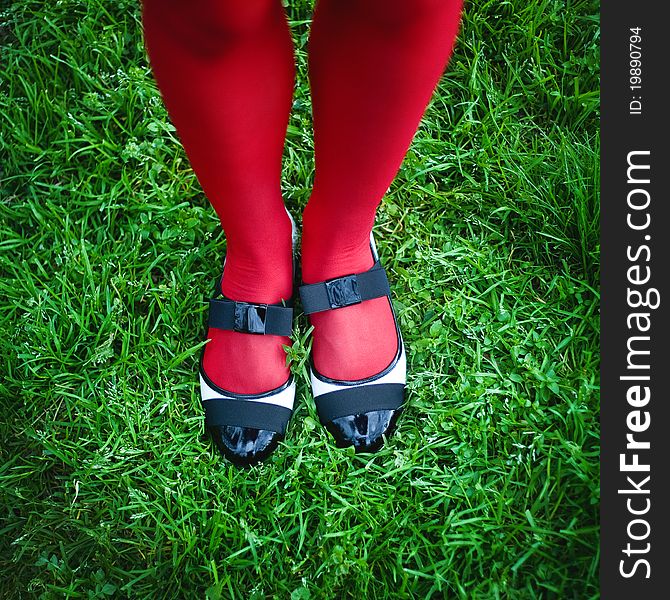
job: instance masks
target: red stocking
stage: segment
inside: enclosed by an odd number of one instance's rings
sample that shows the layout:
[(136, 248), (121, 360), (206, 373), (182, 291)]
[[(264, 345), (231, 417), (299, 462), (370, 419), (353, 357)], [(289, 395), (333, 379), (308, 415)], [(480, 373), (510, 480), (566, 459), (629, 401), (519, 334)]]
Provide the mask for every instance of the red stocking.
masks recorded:
[[(303, 280), (310, 283), (367, 270), (372, 266), (369, 238), (377, 207), (400, 166), (422, 115), (450, 55), (460, 21), (461, 0), (320, 0), (316, 10), (310, 44), (310, 74), (313, 99), (316, 157), (316, 176), (313, 194), (305, 210), (302, 250)], [(334, 379), (360, 379), (379, 373), (391, 362), (396, 352), (396, 334), (388, 300), (382, 298), (339, 309), (311, 315), (311, 322), (315, 326), (313, 348), (315, 366), (320, 373)]]
[[(145, 37), (153, 70), (168, 110), (196, 174), (208, 198), (220, 217), (227, 238), (227, 254), (221, 292), (230, 299), (258, 303), (274, 303), (292, 296), (291, 228), (280, 191), (281, 158), (291, 101), (294, 78), (293, 49), (287, 22), (279, 0), (144, 0)], [(290, 343), (287, 337), (257, 336), (210, 328), (204, 359), (204, 370), (219, 387), (237, 393), (259, 393), (281, 386), (288, 378), (285, 353), (281, 345)]]

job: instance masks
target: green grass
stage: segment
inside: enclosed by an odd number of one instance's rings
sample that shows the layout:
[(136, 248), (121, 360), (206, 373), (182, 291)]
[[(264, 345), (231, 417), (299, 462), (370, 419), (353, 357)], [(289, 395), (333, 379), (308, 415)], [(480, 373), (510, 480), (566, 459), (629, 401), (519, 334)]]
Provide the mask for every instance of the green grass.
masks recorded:
[[(2, 366), (0, 444), (0, 588), (5, 598), (404, 598), (597, 598), (599, 461), (598, 3), (594, 1), (470, 2), (454, 56), (399, 175), (380, 208), (381, 252), (388, 269), (409, 354), (409, 403), (398, 432), (378, 455), (356, 455), (336, 449), (317, 421), (305, 374), (306, 343), (296, 344), (297, 406), (285, 443), (267, 464), (242, 472), (216, 457), (205, 437), (196, 374), (208, 297), (226, 246), (215, 216), (199, 188), (162, 105), (145, 59), (136, 0), (3, 1), (0, 7), (0, 359)], [(310, 11), (308, 0), (289, 1), (297, 47), (299, 78), (286, 151), (284, 188), (289, 208), (299, 216), (313, 181), (311, 122), (304, 52)]]

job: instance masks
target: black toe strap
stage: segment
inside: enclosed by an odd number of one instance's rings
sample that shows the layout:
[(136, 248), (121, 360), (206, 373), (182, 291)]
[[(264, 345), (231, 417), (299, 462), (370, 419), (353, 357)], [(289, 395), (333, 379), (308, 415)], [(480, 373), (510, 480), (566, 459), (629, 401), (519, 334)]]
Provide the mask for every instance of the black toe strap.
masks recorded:
[(303, 308), (305, 314), (309, 314), (349, 306), (367, 300), (391, 295), (386, 273), (378, 260), (369, 271), (358, 274), (349, 275), (322, 282), (300, 286), (299, 291)]
[(377, 410), (396, 410), (402, 406), (404, 399), (404, 385), (399, 383), (389, 383), (385, 384), (375, 384), (356, 386), (326, 393), (316, 397), (315, 402), (320, 421), (324, 425), (336, 418), (360, 414)]
[(216, 298), (210, 300), (209, 321), (209, 326), (215, 328), (253, 334), (288, 336), (292, 335), (293, 308), (277, 304), (256, 304), (232, 301), (227, 299)]
[(204, 401), (206, 423), (207, 427), (228, 426), (245, 427), (273, 431), (283, 435), (292, 413), (290, 409), (280, 406), (256, 401), (222, 398), (220, 399), (212, 399)]

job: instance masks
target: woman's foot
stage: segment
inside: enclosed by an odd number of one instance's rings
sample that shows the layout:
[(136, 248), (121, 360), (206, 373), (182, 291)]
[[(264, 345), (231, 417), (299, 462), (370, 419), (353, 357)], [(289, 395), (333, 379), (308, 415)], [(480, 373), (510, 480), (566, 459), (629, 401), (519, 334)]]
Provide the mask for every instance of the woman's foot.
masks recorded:
[[(397, 352), (397, 339), (395, 321), (388, 297), (380, 297), (334, 310), (310, 314), (310, 323), (314, 326), (312, 350), (313, 363), (320, 373), (332, 379), (355, 380), (366, 378), (381, 372), (391, 363)], [(324, 218), (323, 211), (319, 211), (316, 216), (308, 203), (303, 220), (302, 253), (302, 281), (308, 284), (366, 271), (373, 266), (375, 259), (371, 250), (370, 232), (359, 226), (355, 228), (335, 219), (329, 220)], [(357, 231), (355, 239), (351, 234), (352, 229)]]
[(312, 387), (320, 418), (339, 446), (354, 446), (357, 451), (375, 451), (383, 444), (383, 437), (394, 428), (404, 396), (405, 368), (404, 349), (391, 305), (387, 279), (368, 238), (366, 250), (367, 259), (360, 258), (360, 263), (369, 264), (368, 268), (355, 268), (355, 260), (349, 263), (351, 266), (328, 271), (324, 266), (333, 265), (335, 261), (323, 261), (318, 264), (323, 274), (318, 283), (314, 271), (307, 255), (303, 255), (303, 277), (308, 284), (300, 288), (304, 309), (314, 327), (312, 352)]
[[(245, 393), (223, 387), (212, 375), (211, 364), (216, 366), (215, 374), (231, 374), (224, 363), (217, 361), (214, 352), (204, 351), (200, 369), (200, 384), (202, 400), (205, 408), (206, 426), (220, 452), (237, 465), (251, 465), (263, 460), (274, 450), (284, 434), (291, 415), (295, 393), (295, 384), (290, 373), (283, 374), (280, 368), (264, 370), (260, 349), (270, 350), (269, 355), (276, 354), (275, 347), (289, 341), (293, 318), (293, 308), (280, 303), (272, 305), (238, 302), (221, 297), (210, 300), (209, 319), (210, 334), (230, 334), (219, 338), (220, 348), (242, 370), (248, 366), (246, 378), (235, 372), (241, 383), (238, 387), (259, 388), (258, 380), (270, 388)], [(286, 368), (285, 353), (281, 347), (285, 365), (275, 363), (269, 366)], [(276, 384), (270, 383), (276, 375), (280, 376)]]
[[(295, 386), (288, 367), (284, 346), (289, 345), (292, 325), (293, 251), (295, 244), (295, 225), (289, 215), (290, 232), (286, 251), (272, 257), (272, 261), (249, 262), (251, 252), (242, 253), (248, 261), (241, 265), (235, 260), (237, 255), (229, 252), (216, 297), (210, 301), (208, 336), (209, 341), (203, 352), (200, 370), (201, 393), (206, 415), (206, 425), (218, 449), (233, 462), (240, 465), (250, 465), (263, 460), (274, 450), (284, 434), (293, 406)], [(248, 278), (239, 278), (240, 268), (248, 272)], [(269, 264), (273, 273), (263, 273)], [(251, 301), (245, 293), (253, 294)]]
[[(207, 428), (218, 450), (232, 462), (241, 466), (256, 464), (269, 456), (283, 437), (291, 414), (295, 392), (295, 385), (286, 364), (286, 355), (283, 346), (290, 343), (289, 336), (261, 333), (270, 323), (268, 316), (272, 307), (218, 299), (210, 303), (210, 326), (208, 332), (211, 341), (206, 345), (201, 362), (200, 379), (202, 399), (205, 406)], [(226, 309), (220, 312), (233, 314), (232, 323), (212, 323), (213, 311), (222, 306)], [(292, 309), (275, 304), (275, 310), (283, 312), (282, 321), (288, 322), (287, 334), (292, 322)], [(240, 330), (240, 325), (249, 329)]]

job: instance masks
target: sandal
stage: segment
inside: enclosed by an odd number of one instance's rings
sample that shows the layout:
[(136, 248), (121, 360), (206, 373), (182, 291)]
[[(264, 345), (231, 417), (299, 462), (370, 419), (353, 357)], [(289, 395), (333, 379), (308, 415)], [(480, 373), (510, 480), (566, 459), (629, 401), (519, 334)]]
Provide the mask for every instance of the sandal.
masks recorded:
[[(296, 385), (292, 373), (282, 386), (261, 394), (243, 394), (227, 391), (216, 385), (206, 374), (203, 367), (204, 348), (199, 367), (201, 399), (205, 410), (205, 425), (219, 451), (234, 464), (241, 466), (250, 466), (265, 459), (273, 452), (284, 437), (293, 409)], [(292, 333), (293, 310), (292, 303), (259, 304), (236, 301), (223, 297), (219, 283), (216, 297), (209, 300), (209, 327), (233, 331), (251, 335), (273, 335), (290, 337)], [(296, 227), (290, 213), (294, 254), (296, 245)]]
[(308, 315), (313, 313), (341, 308), (376, 298), (387, 297), (393, 313), (397, 336), (397, 352), (390, 364), (380, 373), (364, 379), (351, 381), (331, 379), (319, 373), (312, 362), (310, 366), (312, 391), (320, 421), (335, 439), (338, 447), (354, 446), (356, 452), (373, 452), (379, 449), (383, 443), (384, 437), (389, 435), (395, 427), (403, 407), (406, 378), (406, 356), (403, 342), (391, 301), (389, 284), (386, 273), (380, 262), (374, 241), (371, 234), (371, 250), (375, 264), (367, 272), (340, 277), (317, 283), (300, 286), (299, 291), (304, 313)]

